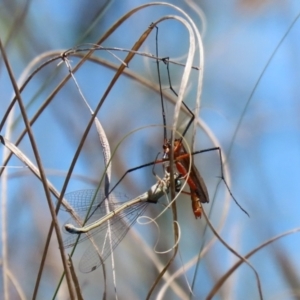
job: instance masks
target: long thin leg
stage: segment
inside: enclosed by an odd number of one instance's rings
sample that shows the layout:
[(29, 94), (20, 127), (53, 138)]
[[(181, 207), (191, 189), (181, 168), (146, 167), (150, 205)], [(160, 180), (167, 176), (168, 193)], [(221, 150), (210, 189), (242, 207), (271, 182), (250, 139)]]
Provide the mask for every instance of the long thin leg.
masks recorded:
[[(158, 78), (160, 93), (161, 102), (162, 114), (163, 121), (164, 135), (164, 141), (166, 141), (167, 137), (166, 119), (164, 104), (163, 97), (162, 89), (161, 80), (160, 72), (159, 63), (158, 59), (156, 59), (157, 69)], [(158, 28), (156, 25), (156, 57), (158, 58)]]
[[(221, 147), (212, 147), (214, 148), (210, 148), (198, 151), (193, 152), (190, 154), (184, 154), (176, 157), (175, 161), (179, 161), (184, 158), (188, 157), (191, 155), (195, 155), (201, 153), (218, 150), (219, 152), (221, 171), (221, 177), (220, 177), (224, 183), (230, 195), (239, 208), (246, 214), (249, 216), (248, 212), (244, 209), (243, 209), (234, 196), (231, 191), (225, 179), (223, 169), (222, 156), (222, 152), (220, 148)], [(182, 103), (186, 109), (187, 109), (191, 116), (191, 118), (188, 123), (182, 134), (183, 138), (184, 137), (193, 122), (195, 118), (195, 115), (185, 103), (184, 100)], [(169, 66), (169, 58), (165, 58), (161, 60), (166, 64), (170, 90), (177, 96), (178, 96), (172, 85)], [(181, 142), (182, 138), (179, 139)]]
[[(220, 147), (214, 147), (206, 149), (205, 149), (192, 152), (193, 153), (188, 153), (180, 155), (176, 157), (175, 161), (180, 161), (181, 159), (202, 153), (213, 151), (218, 151), (219, 153), (219, 158), (220, 164), (221, 174), (220, 178), (224, 183), (230, 195), (238, 207), (246, 214), (250, 217), (248, 213), (238, 202), (231, 191), (228, 184), (227, 183), (224, 175), (222, 159), (222, 151)], [(163, 163), (168, 161), (168, 159), (163, 159), (161, 160), (156, 160), (139, 166), (131, 169), (127, 170), (119, 180), (113, 187), (110, 191), (109, 194), (113, 192), (113, 191), (118, 185), (125, 177), (127, 174), (139, 169), (150, 166), (152, 166), (159, 163)]]
[[(170, 90), (178, 97), (178, 95), (174, 89), (171, 82), (171, 79), (169, 65), (169, 58), (165, 58), (161, 60), (166, 64), (168, 77), (169, 85)], [(191, 118), (183, 132), (182, 135), (184, 137), (195, 118), (195, 116), (194, 114), (185, 103), (184, 100), (182, 103), (186, 109), (187, 109), (191, 116)]]
[(180, 160), (190, 156), (190, 155), (194, 155), (198, 154), (217, 150), (219, 153), (220, 166), (221, 170), (221, 175), (220, 177), (224, 183), (230, 195), (236, 204), (249, 218), (250, 216), (248, 213), (238, 202), (231, 191), (228, 184), (227, 183), (224, 176), (222, 158), (222, 151), (220, 147), (212, 147), (214, 148), (210, 148), (192, 152), (191, 154), (187, 153), (176, 157), (176, 160), (180, 161)]

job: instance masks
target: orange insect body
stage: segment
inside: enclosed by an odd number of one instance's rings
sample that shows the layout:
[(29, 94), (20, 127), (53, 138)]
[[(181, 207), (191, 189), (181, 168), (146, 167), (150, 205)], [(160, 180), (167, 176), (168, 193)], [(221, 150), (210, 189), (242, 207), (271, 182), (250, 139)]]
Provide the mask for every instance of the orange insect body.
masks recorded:
[(192, 206), (194, 214), (196, 219), (199, 218), (201, 218), (202, 214), (202, 206), (200, 202), (200, 200), (196, 193), (194, 193), (191, 189), (191, 194)]
[[(202, 207), (201, 203), (209, 203), (209, 197), (207, 189), (203, 179), (199, 173), (197, 169), (191, 160), (192, 156), (188, 153), (182, 144), (181, 139), (176, 139), (174, 145), (174, 158), (176, 167), (178, 171), (183, 178), (187, 177), (187, 182), (190, 188), (190, 193), (192, 202), (192, 206), (194, 214), (196, 218), (201, 218), (202, 212)], [(166, 142), (164, 146), (165, 153), (168, 153), (170, 149), (170, 143)], [(188, 171), (191, 164), (191, 169), (189, 174)]]

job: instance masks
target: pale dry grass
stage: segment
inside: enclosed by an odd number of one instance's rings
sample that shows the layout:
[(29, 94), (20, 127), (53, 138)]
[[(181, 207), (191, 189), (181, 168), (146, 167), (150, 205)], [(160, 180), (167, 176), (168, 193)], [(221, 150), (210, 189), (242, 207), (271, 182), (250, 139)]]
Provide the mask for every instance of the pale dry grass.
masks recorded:
[[(58, 298), (93, 299), (95, 293), (102, 294), (103, 298), (120, 297), (123, 293), (132, 298), (182, 299), (203, 297), (210, 300), (216, 294), (227, 300), (233, 296), (241, 279), (234, 276), (238, 266), (249, 264), (241, 271), (253, 297), (263, 299), (266, 276), (259, 263), (251, 259), (255, 253), (274, 257), (289, 288), (297, 295), (298, 273), (291, 260), (276, 248), (266, 246), (300, 230), (295, 226), (290, 230), (282, 230), (283, 234), (277, 235), (270, 224), (266, 223), (259, 242), (248, 244), (245, 224), (255, 227), (256, 218), (254, 204), (246, 204), (253, 196), (243, 197), (235, 183), (236, 177), (229, 173), (236, 150), (241, 144), (237, 133), (242, 130), (253, 96), (269, 66), (299, 18), (293, 21), (274, 50), (243, 107), (238, 114), (228, 143), (222, 148), (224, 175), (238, 201), (251, 215), (250, 220), (239, 211), (242, 227), (233, 220), (231, 210), (236, 208), (219, 178), (220, 165), (215, 154), (200, 157), (209, 164), (200, 167), (211, 194), (211, 204), (204, 205), (205, 217), (201, 221), (193, 219), (189, 197), (182, 194), (172, 207), (172, 213), (167, 212), (157, 220), (162, 236), (157, 249), (173, 249), (167, 255), (159, 256), (151, 249), (158, 234), (154, 227), (134, 226), (116, 251), (116, 256), (88, 275), (78, 272), (77, 266), (87, 242), (79, 246), (72, 260), (75, 266), (69, 269), (61, 229), (68, 215), (60, 209), (60, 204), (81, 224), (80, 219), (64, 197), (66, 192), (83, 188), (112, 187), (127, 169), (155, 160), (162, 144), (162, 126), (155, 61), (159, 58), (162, 72), (164, 98), (167, 102), (167, 128), (173, 138), (180, 133), (188, 115), (182, 104), (183, 99), (197, 116), (201, 115), (204, 63), (204, 54), (200, 29), (189, 16), (172, 4), (150, 3), (131, 10), (102, 32), (99, 38), (69, 49), (51, 50), (35, 56), (27, 66), (18, 80), (10, 68), (9, 53), (2, 47), (2, 70), (11, 75), (9, 81), (14, 87), (12, 101), (3, 98), (5, 106), (0, 125), (3, 156), (1, 172), (3, 299), (13, 298), (15, 294), (22, 299), (46, 297), (51, 299), (57, 286)], [(209, 147), (222, 146), (222, 139), (218, 138), (210, 124), (197, 117), (186, 139), (193, 152), (200, 144)], [(156, 180), (148, 167), (128, 175), (118, 187), (134, 198), (149, 188)], [(162, 59), (169, 57), (173, 86), (179, 94), (177, 98), (170, 92)], [(7, 40), (11, 40), (26, 16), (26, 9), (12, 26)], [(147, 215), (156, 216), (166, 205), (159, 204), (149, 208)], [(129, 38), (123, 41), (121, 36), (128, 23), (134, 26)], [(155, 57), (155, 24), (159, 29), (159, 56)], [(141, 25), (141, 16), (148, 16), (149, 12), (155, 12), (147, 26)], [(94, 26), (109, 9), (106, 5), (94, 21)], [(172, 248), (180, 236), (175, 221), (179, 224), (181, 231), (179, 247)], [(91, 26), (85, 33), (90, 37), (96, 34)], [(173, 37), (175, 27), (186, 31)], [(21, 171), (7, 168), (20, 165), (25, 167)], [(63, 272), (67, 275), (60, 287), (59, 281)], [(155, 167), (155, 174), (162, 177), (160, 167)], [(219, 249), (220, 241), (225, 245), (224, 250)], [(174, 188), (169, 199), (175, 199)], [(22, 283), (25, 273), (30, 275)], [(197, 17), (204, 15), (199, 9)], [(187, 1), (194, 9), (195, 3)], [(206, 290), (199, 292), (199, 285)], [(232, 230), (236, 234), (229, 237)], [(207, 175), (212, 169), (213, 175)]]

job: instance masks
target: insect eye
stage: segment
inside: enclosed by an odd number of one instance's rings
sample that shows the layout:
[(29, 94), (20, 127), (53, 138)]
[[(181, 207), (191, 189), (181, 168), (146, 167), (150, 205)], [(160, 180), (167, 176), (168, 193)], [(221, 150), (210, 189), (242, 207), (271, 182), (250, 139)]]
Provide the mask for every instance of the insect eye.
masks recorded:
[(176, 179), (175, 182), (175, 191), (178, 192), (180, 191), (181, 185), (181, 181), (178, 179)]

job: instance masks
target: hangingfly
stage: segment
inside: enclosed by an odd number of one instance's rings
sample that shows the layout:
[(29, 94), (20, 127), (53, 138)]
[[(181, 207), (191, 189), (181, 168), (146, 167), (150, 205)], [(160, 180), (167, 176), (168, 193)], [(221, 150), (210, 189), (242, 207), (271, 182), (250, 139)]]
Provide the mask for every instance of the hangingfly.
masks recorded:
[[(169, 160), (172, 146), (173, 146), (173, 160), (178, 173), (180, 174), (182, 179), (186, 179), (189, 186), (193, 212), (196, 218), (201, 218), (202, 212), (202, 207), (201, 203), (209, 203), (209, 196), (206, 185), (200, 173), (194, 164), (193, 159), (193, 155), (211, 151), (218, 151), (221, 165), (221, 178), (225, 184), (226, 187), (232, 198), (242, 211), (249, 215), (239, 204), (233, 195), (228, 185), (225, 180), (223, 173), (222, 158), (221, 150), (219, 147), (215, 147), (198, 151), (192, 153), (188, 153), (183, 145), (182, 141), (195, 118), (195, 115), (185, 103), (184, 100), (182, 103), (189, 113), (191, 117), (187, 125), (182, 134), (182, 137), (174, 140), (174, 145), (171, 145), (171, 141), (167, 137), (167, 129), (166, 116), (164, 106), (164, 102), (161, 84), (158, 50), (158, 28), (156, 27), (156, 59), (158, 78), (160, 93), (164, 133), (164, 142), (163, 147), (164, 151), (163, 160)], [(174, 94), (178, 97), (178, 95), (172, 87), (169, 66), (169, 58), (160, 59), (166, 64), (169, 84), (169, 87)], [(187, 193), (183, 191), (182, 193)]]

